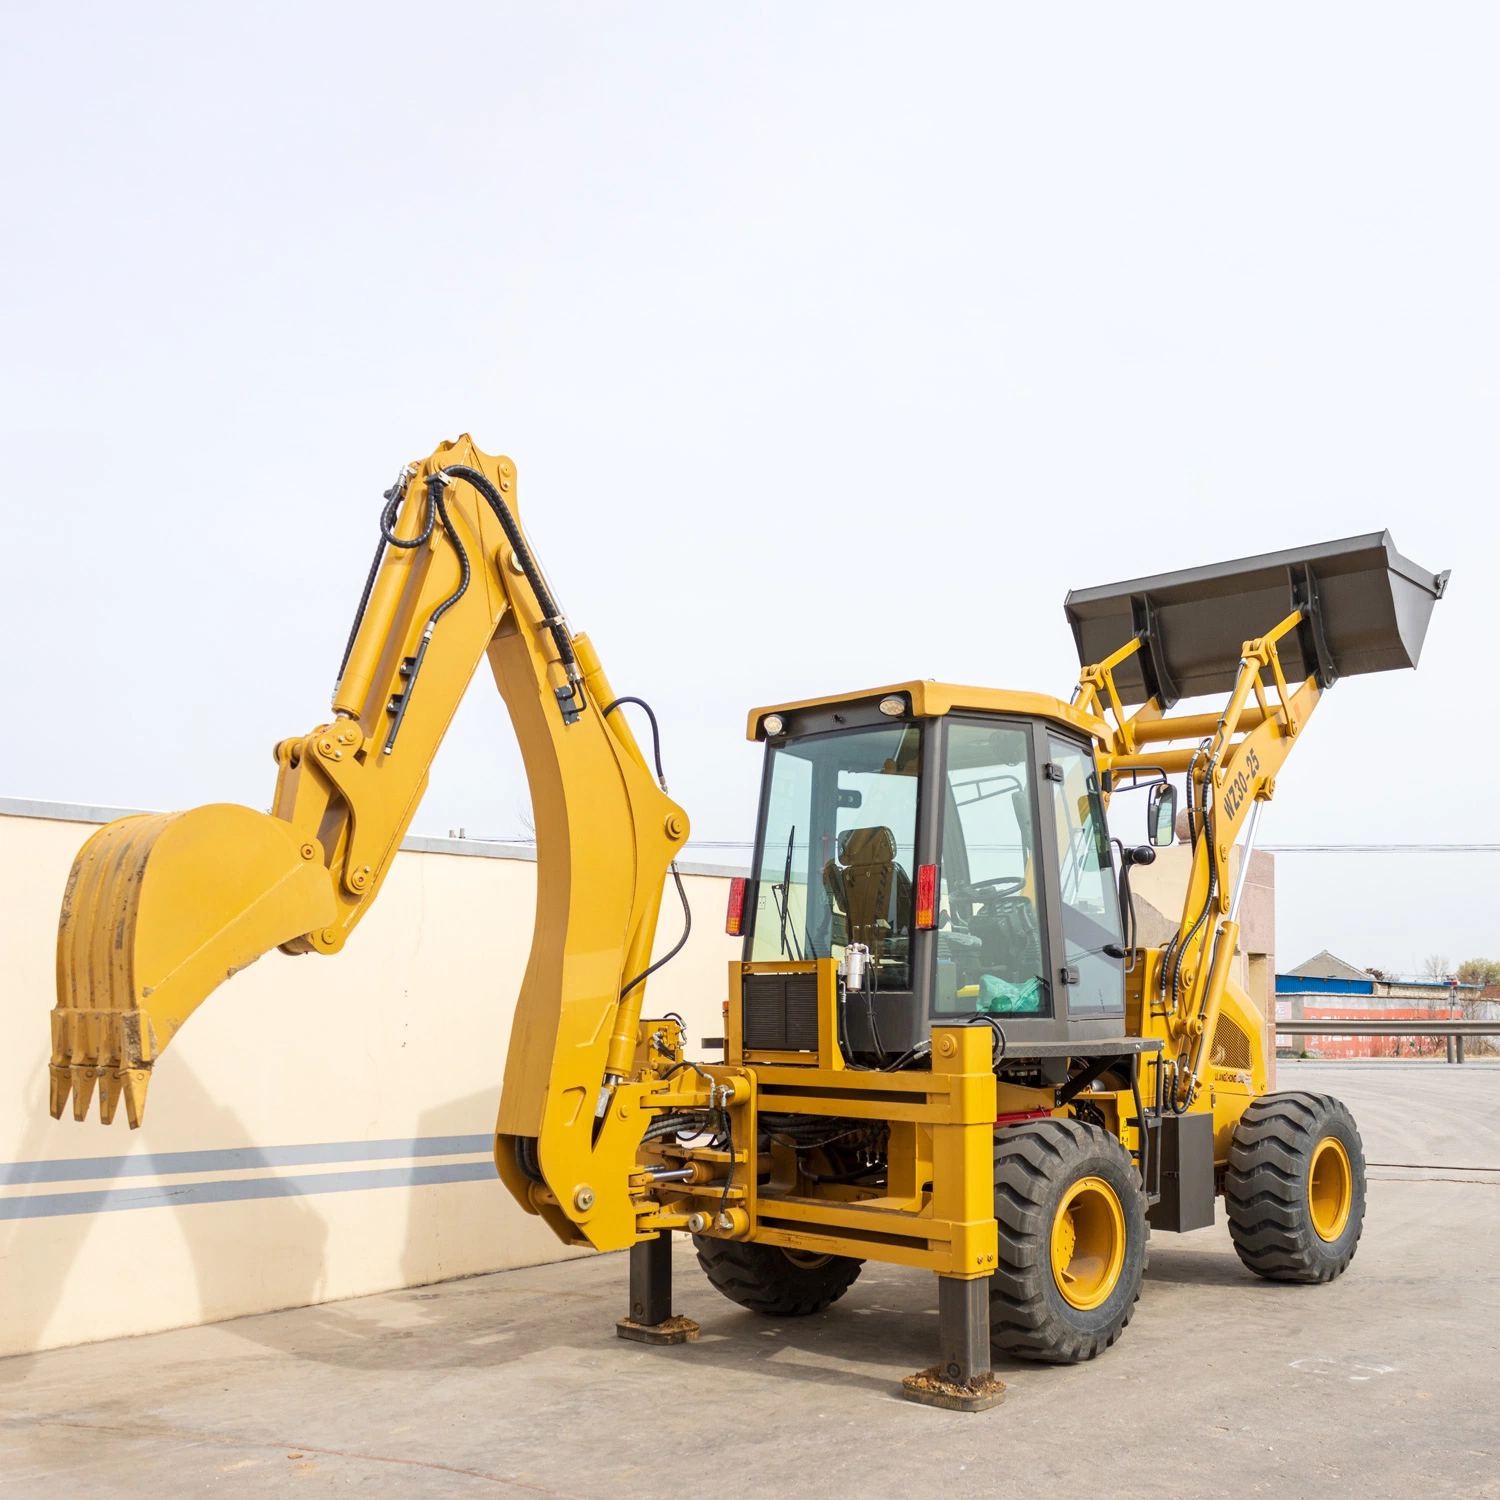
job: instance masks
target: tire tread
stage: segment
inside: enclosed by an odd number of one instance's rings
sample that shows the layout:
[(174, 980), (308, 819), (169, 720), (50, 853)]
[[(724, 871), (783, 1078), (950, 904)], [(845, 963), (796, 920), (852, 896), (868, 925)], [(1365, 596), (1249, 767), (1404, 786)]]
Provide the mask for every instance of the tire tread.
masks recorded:
[(806, 1316), (822, 1311), (843, 1296), (862, 1271), (863, 1260), (833, 1255), (824, 1265), (810, 1269), (795, 1266), (773, 1247), (694, 1235), (698, 1261), (712, 1286), (728, 1299), (754, 1312), (770, 1316)]
[(1120, 1311), (1101, 1328), (1087, 1331), (1069, 1327), (1057, 1318), (1048, 1304), (1047, 1289), (1052, 1277), (1050, 1246), (1051, 1224), (1043, 1209), (1050, 1191), (1059, 1180), (1072, 1181), (1091, 1156), (1112, 1155), (1127, 1169), (1126, 1180), (1134, 1184), (1137, 1202), (1124, 1204), (1128, 1223), (1140, 1223), (1143, 1240), (1141, 1274), (1149, 1251), (1149, 1230), (1133, 1161), (1118, 1140), (1106, 1131), (1073, 1119), (1051, 1118), (1018, 1124), (996, 1133), (994, 1153), (995, 1197), (999, 1250), (997, 1268), (991, 1279), (990, 1309), (992, 1345), (1012, 1355), (1050, 1363), (1076, 1363), (1092, 1359), (1115, 1342), (1129, 1322), (1139, 1295), (1139, 1277)]
[[(1231, 1238), (1241, 1262), (1265, 1279), (1313, 1284), (1327, 1283), (1343, 1273), (1353, 1259), (1361, 1235), (1365, 1197), (1363, 1147), (1351, 1113), (1337, 1098), (1301, 1091), (1259, 1096), (1249, 1105), (1235, 1127), (1223, 1193)], [(1307, 1201), (1306, 1176), (1315, 1144), (1327, 1134), (1331, 1123), (1342, 1127), (1355, 1181), (1350, 1226), (1329, 1251), (1313, 1227)]]

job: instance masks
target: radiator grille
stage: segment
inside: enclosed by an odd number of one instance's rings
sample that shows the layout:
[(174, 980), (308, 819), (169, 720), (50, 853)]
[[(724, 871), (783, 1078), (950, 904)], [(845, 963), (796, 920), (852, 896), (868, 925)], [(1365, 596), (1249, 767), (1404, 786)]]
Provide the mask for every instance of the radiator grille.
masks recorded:
[(1216, 1026), (1210, 1060), (1213, 1066), (1228, 1069), (1249, 1070), (1252, 1062), (1252, 1048), (1250, 1038), (1230, 1017), (1221, 1015)]
[(742, 994), (743, 1043), (749, 1048), (788, 1051), (816, 1051), (818, 1043), (817, 978), (815, 974), (753, 974), (744, 976)]

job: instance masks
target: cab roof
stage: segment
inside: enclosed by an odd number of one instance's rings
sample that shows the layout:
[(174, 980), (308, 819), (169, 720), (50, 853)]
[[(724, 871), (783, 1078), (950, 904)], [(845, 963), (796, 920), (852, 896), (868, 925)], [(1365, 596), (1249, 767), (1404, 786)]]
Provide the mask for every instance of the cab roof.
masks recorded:
[(748, 715), (747, 738), (753, 741), (766, 738), (760, 726), (767, 715), (774, 713), (785, 715), (802, 710), (878, 702), (883, 697), (900, 695), (906, 698), (915, 717), (939, 717), (954, 711), (968, 710), (1049, 719), (1108, 742), (1114, 733), (1106, 720), (1081, 712), (1051, 695), (941, 683), (930, 680), (917, 680), (846, 693), (792, 701), (752, 709)]

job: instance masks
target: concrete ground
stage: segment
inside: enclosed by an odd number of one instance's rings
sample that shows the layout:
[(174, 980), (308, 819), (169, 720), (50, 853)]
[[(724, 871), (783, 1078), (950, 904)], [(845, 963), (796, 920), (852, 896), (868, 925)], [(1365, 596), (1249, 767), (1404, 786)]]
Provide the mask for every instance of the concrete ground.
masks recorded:
[(254, 1496), (355, 1492), (372, 1497), (461, 1497), (509, 1493), (620, 1500), (679, 1492), (755, 1497), (1054, 1496), (1069, 1490), (1100, 1496), (1500, 1496), (1500, 1064), (1281, 1063), (1279, 1086), (1337, 1093), (1355, 1111), (1372, 1166), (1365, 1236), (1351, 1271), (1330, 1287), (1304, 1288), (1263, 1284), (1240, 1267), (1223, 1225), (1184, 1236), (1157, 1235), (1137, 1316), (1118, 1346), (1089, 1365), (1064, 1370), (1003, 1361), (1007, 1403), (987, 1413), (961, 1416), (899, 1400), (899, 1378), (933, 1359), (935, 1284), (929, 1275), (873, 1265), (826, 1316), (784, 1322), (750, 1316), (709, 1290), (685, 1245), (678, 1249), (678, 1309), (703, 1324), (697, 1344), (653, 1350), (613, 1337), (625, 1300), (626, 1258), (616, 1255), (0, 1361), (0, 1497), (224, 1494)]

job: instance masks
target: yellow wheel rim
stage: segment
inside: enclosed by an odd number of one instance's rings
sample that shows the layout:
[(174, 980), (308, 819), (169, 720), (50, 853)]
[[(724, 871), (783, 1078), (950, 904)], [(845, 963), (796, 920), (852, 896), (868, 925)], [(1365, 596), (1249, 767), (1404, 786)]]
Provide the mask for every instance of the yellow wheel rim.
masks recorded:
[(1313, 1152), (1308, 1179), (1308, 1202), (1314, 1229), (1324, 1242), (1336, 1241), (1347, 1225), (1352, 1205), (1352, 1172), (1348, 1155), (1342, 1143), (1336, 1137), (1328, 1136), (1319, 1141)]
[(820, 1268), (833, 1259), (832, 1255), (797, 1251), (783, 1248), (782, 1253), (789, 1262), (800, 1269), (811, 1270)]
[(1114, 1189), (1099, 1177), (1085, 1177), (1071, 1184), (1054, 1217), (1051, 1236), (1051, 1258), (1055, 1282), (1063, 1298), (1075, 1309), (1089, 1311), (1105, 1302), (1118, 1284), (1125, 1257), (1126, 1234), (1123, 1210)]

